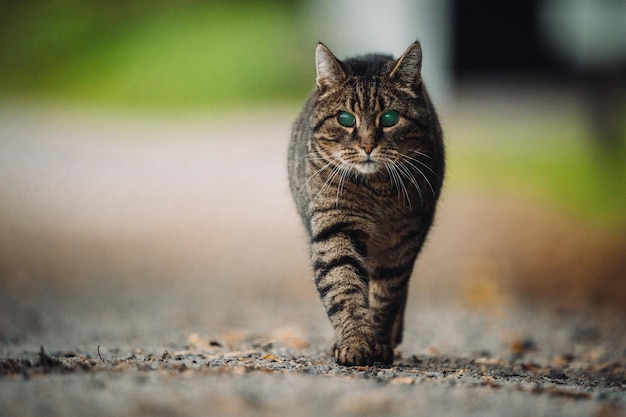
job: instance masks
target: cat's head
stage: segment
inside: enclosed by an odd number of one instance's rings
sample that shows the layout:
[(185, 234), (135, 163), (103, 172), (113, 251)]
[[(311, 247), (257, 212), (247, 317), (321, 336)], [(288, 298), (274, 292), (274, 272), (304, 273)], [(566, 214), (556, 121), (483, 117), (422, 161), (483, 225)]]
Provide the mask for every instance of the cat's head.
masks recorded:
[(313, 132), (313, 144), (317, 153), (329, 162), (358, 176), (379, 173), (388, 173), (395, 168), (395, 172), (406, 170), (415, 171), (410, 167), (420, 164), (414, 160), (429, 155), (436, 141), (438, 123), (423, 87), (421, 75), (422, 51), (417, 41), (410, 46), (399, 59), (395, 60), (389, 55), (368, 55), (341, 61), (335, 57), (327, 47), (321, 43), (317, 46), (315, 59), (317, 72), (317, 90), (314, 98), (311, 125)]

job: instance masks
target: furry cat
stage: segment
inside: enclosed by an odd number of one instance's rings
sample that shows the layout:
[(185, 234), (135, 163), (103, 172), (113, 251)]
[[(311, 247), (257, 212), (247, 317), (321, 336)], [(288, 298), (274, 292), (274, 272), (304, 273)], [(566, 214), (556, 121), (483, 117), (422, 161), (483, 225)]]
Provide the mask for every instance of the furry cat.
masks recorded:
[(371, 364), (375, 362), (393, 363), (394, 349), (402, 340), (403, 320), (409, 280), (415, 259), (421, 248), (432, 222), (444, 174), (444, 150), (440, 125), (421, 78), (422, 54), (420, 44), (415, 41), (397, 61), (390, 56), (374, 54), (339, 61), (322, 42), (316, 47), (317, 88), (311, 95), (294, 125), (289, 150), (288, 166), (291, 192), (310, 238), (310, 251), (316, 288), (336, 334), (335, 359), (340, 364), (350, 366)]

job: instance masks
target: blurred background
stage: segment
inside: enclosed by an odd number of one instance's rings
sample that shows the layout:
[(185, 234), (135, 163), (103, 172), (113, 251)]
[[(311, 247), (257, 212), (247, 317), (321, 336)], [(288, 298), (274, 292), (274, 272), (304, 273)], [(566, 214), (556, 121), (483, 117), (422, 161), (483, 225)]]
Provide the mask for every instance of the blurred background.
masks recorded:
[[(614, 173), (595, 172), (592, 157), (607, 158), (599, 164), (624, 165), (624, 86), (626, 59), (626, 0), (565, 2), (556, 0), (513, 1), (504, 5), (494, 0), (480, 0), (471, 4), (450, 0), (392, 0), (382, 5), (375, 1), (314, 1), (296, 0), (250, 1), (166, 1), (101, 2), (85, 0), (21, 1), (0, 1), (0, 96), (3, 102), (49, 100), (86, 107), (153, 110), (175, 113), (224, 110), (245, 107), (256, 109), (277, 104), (298, 105), (311, 90), (314, 73), (312, 54), (316, 41), (325, 41), (339, 57), (377, 51), (399, 55), (415, 38), (421, 40), (425, 53), (424, 76), (442, 114), (470, 109), (458, 97), (471, 97), (471, 109), (486, 108), (473, 122), (490, 128), (478, 134), (506, 145), (530, 141), (543, 148), (528, 161), (518, 152), (512, 160), (510, 154), (481, 155), (485, 175), (493, 179), (494, 164), (509, 166), (508, 175), (496, 175), (499, 181), (525, 181), (533, 174), (533, 186), (552, 188), (538, 191), (558, 197), (584, 214), (615, 219), (623, 214), (624, 200), (615, 201), (617, 180)], [(465, 130), (462, 135), (449, 135), (450, 141), (462, 141), (473, 133)], [(523, 126), (505, 125), (506, 120)], [(556, 113), (545, 114), (545, 106)]]
[[(340, 57), (376, 51), (398, 55), (417, 38), (424, 49), (424, 77), (440, 113), (449, 151), (447, 182), (437, 222), (416, 273), (414, 297), (457, 302), (477, 309), (524, 301), (619, 307), (626, 305), (626, 89), (626, 0), (526, 0), (522, 1), (398, 0), (385, 1), (327, 0), (193, 1), (0, 0), (0, 288), (4, 302), (4, 339), (18, 336), (21, 328), (44, 328), (43, 305), (49, 312), (64, 306), (47, 324), (91, 311), (100, 318), (143, 305), (148, 308), (179, 293), (191, 300), (167, 317), (171, 321), (190, 319), (188, 310), (224, 306), (223, 320), (245, 320), (222, 303), (236, 296), (260, 299), (265, 295), (310, 302), (322, 326), (326, 323), (310, 283), (305, 237), (288, 194), (285, 159), (291, 124), (314, 84), (314, 47), (321, 40)], [(261, 300), (247, 317), (251, 321), (264, 305)]]

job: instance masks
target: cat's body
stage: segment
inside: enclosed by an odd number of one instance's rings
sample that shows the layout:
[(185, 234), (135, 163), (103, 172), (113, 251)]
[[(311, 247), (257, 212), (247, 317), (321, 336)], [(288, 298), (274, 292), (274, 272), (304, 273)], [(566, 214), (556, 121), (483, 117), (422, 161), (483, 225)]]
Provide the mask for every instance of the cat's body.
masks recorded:
[(364, 365), (378, 361), (388, 363), (393, 362), (393, 349), (402, 340), (403, 320), (409, 280), (415, 259), (421, 248), (432, 222), (444, 172), (444, 155), (441, 127), (421, 81), (421, 48), (414, 42), (398, 61), (383, 55), (371, 55), (339, 62), (322, 43), (316, 49), (317, 88), (310, 97), (295, 124), (289, 150), (289, 171), (291, 191), (310, 238), (310, 250), (316, 287), (337, 336), (335, 356), (338, 363), (346, 365)]

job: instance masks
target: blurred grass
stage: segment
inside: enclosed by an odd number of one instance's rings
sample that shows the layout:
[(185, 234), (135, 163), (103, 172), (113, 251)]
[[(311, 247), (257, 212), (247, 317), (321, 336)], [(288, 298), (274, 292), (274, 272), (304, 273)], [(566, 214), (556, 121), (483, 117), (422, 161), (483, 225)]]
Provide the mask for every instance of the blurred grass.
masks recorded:
[(470, 140), (448, 145), (448, 178), (450, 186), (504, 193), (522, 198), (536, 198), (550, 203), (554, 206), (570, 213), (584, 221), (619, 230), (626, 230), (626, 159), (623, 153), (605, 154), (595, 145), (585, 130), (581, 129), (578, 121), (560, 125), (558, 120), (548, 129), (517, 125), (506, 120), (502, 120), (493, 125), (487, 125), (492, 129), (479, 132), (469, 130)]
[(0, 94), (60, 98), (105, 105), (170, 109), (231, 106), (243, 102), (292, 99), (304, 95), (310, 88), (313, 75), (311, 50), (302, 51), (295, 35), (299, 31), (294, 1), (225, 2), (171, 1), (97, 2), (93, 0), (53, 0), (48, 2), (47, 1), (4, 2), (0, 6)]

